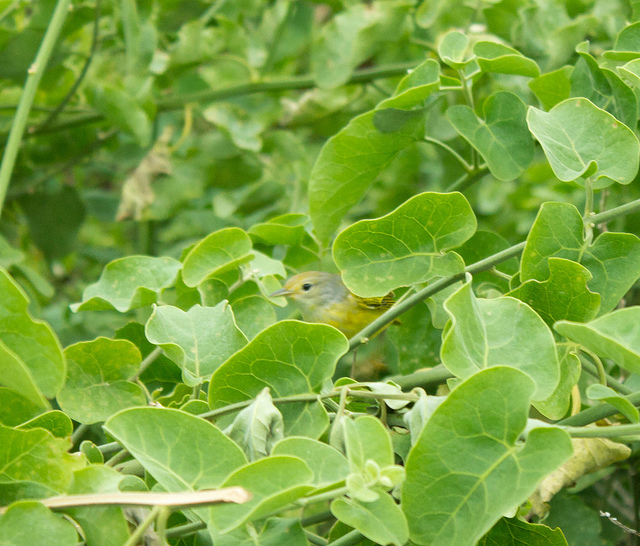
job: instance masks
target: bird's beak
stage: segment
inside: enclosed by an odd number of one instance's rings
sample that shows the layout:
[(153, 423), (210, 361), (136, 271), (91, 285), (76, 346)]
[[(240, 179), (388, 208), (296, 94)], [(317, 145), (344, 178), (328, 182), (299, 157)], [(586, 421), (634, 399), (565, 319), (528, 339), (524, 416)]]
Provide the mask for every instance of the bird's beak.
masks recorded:
[(269, 298), (281, 296), (288, 296), (294, 293), (290, 290), (284, 288), (274, 292), (268, 296)]

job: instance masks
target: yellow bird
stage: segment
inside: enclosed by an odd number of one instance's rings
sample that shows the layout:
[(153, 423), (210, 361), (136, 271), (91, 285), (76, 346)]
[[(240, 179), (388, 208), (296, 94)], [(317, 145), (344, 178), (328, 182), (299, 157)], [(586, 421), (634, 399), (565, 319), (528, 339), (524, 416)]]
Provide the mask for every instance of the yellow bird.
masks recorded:
[(380, 298), (363, 298), (355, 295), (344, 285), (340, 276), (326, 272), (310, 271), (295, 275), (286, 281), (283, 288), (273, 293), (269, 297), (282, 296), (290, 298), (297, 304), (305, 321), (328, 324), (340, 330), (349, 339), (377, 318), (393, 305), (395, 301), (392, 293)]

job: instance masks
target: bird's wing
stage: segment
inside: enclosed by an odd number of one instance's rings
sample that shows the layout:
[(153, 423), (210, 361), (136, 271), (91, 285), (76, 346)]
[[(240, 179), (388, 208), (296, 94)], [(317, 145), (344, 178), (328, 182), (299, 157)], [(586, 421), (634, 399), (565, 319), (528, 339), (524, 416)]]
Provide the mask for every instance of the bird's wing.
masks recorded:
[(362, 308), (375, 310), (379, 310), (388, 309), (395, 303), (395, 299), (392, 292), (385, 296), (377, 298), (365, 298), (354, 295), (357, 305)]

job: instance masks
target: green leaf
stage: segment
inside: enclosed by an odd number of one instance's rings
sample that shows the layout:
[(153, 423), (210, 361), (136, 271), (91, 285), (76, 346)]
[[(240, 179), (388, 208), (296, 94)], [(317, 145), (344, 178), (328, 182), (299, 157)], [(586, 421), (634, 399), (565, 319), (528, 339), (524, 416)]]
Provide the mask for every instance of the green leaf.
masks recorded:
[(531, 131), (542, 146), (556, 177), (564, 181), (572, 181), (582, 176), (593, 176), (596, 181), (603, 179), (600, 183), (599, 188), (614, 182), (628, 184), (634, 179), (638, 169), (638, 158), (640, 154), (640, 146), (634, 133), (610, 114), (583, 97), (566, 100), (556, 105), (547, 113), (530, 106), (527, 113), (527, 122)]
[(28, 501), (22, 501), (9, 507), (4, 515), (0, 517), (0, 543), (4, 546), (23, 546), (27, 544), (31, 546), (73, 546), (77, 544), (78, 536), (72, 523), (53, 513), (38, 502)]
[(148, 408), (131, 408), (120, 412), (112, 417), (102, 427), (128, 450), (142, 465), (167, 491), (179, 491), (218, 488), (231, 473), (245, 463), (246, 459), (241, 449), (212, 424), (200, 418), (175, 409), (146, 407)]
[(200, 378), (208, 377), (235, 352), (246, 345), (247, 339), (236, 325), (232, 310), (225, 300), (214, 307), (202, 307), (197, 304), (186, 312), (172, 306), (155, 307), (145, 327), (146, 337), (153, 343), (161, 347), (171, 359), (196, 381)]
[(523, 545), (532, 546), (567, 546), (567, 542), (560, 528), (552, 529), (545, 525), (526, 522), (516, 518), (503, 518), (478, 542), (478, 546), (519, 546)]
[(42, 428), (49, 431), (55, 438), (63, 438), (71, 436), (73, 432), (73, 424), (69, 416), (58, 410), (53, 410), (39, 415), (21, 424), (16, 428), (23, 429), (27, 429)]
[(77, 343), (66, 348), (65, 352), (68, 368), (68, 374), (65, 386), (57, 398), (61, 408), (73, 419), (84, 424), (91, 424), (105, 420), (118, 411), (129, 407), (146, 405), (147, 401), (141, 386), (126, 380), (135, 375), (140, 367), (141, 357), (139, 350), (134, 344), (126, 340), (116, 340), (100, 337), (91, 341)]
[(337, 519), (359, 531), (366, 537), (378, 544), (393, 544), (397, 546), (405, 545), (409, 537), (409, 533), (406, 519), (401, 509), (389, 494), (385, 493), (373, 502), (364, 502), (354, 499), (350, 499), (345, 497), (334, 500), (331, 504), (331, 512)]
[(545, 400), (536, 402), (536, 408), (544, 415), (553, 420), (558, 420), (565, 416), (570, 406), (571, 391), (578, 381), (581, 375), (582, 367), (579, 359), (575, 352), (574, 347), (569, 344), (557, 344), (558, 359), (560, 364), (560, 380), (554, 392)]
[(310, 237), (305, 228), (311, 222), (307, 214), (291, 213), (275, 217), (266, 222), (255, 224), (249, 228), (248, 233), (254, 241), (275, 245), (281, 244), (286, 245), (303, 245)]
[(152, 126), (151, 121), (147, 113), (130, 94), (121, 89), (101, 83), (88, 90), (89, 102), (96, 110), (107, 118), (113, 125), (135, 137), (140, 147), (146, 147), (151, 143), (152, 133)]
[(592, 400), (601, 400), (610, 404), (616, 408), (631, 422), (636, 423), (640, 420), (640, 414), (637, 408), (628, 400), (609, 387), (601, 384), (591, 384), (586, 391), (587, 397)]
[(640, 240), (634, 234), (605, 232), (600, 234), (593, 244), (584, 248), (582, 216), (572, 204), (546, 202), (542, 206), (528, 236), (521, 263), (521, 278), (523, 282), (532, 279), (544, 281), (550, 277), (549, 258), (554, 257), (562, 258), (576, 262), (579, 261), (589, 270), (593, 277), (588, 283), (589, 290), (601, 294), (600, 314), (606, 313), (613, 309), (640, 276)]
[(600, 316), (614, 309), (640, 276), (640, 240), (636, 235), (629, 233), (622, 233), (604, 232), (599, 235), (593, 244), (586, 249), (581, 262), (592, 273), (593, 279), (588, 283), (591, 290), (600, 293), (601, 297)]
[(83, 292), (82, 302), (70, 306), (74, 312), (82, 310), (106, 310), (115, 309), (121, 312), (125, 312), (136, 308), (145, 307), (157, 301), (157, 297), (164, 289), (174, 285), (182, 265), (177, 260), (167, 257), (130, 256), (112, 261), (107, 264), (99, 280), (86, 288)]
[(382, 170), (403, 150), (423, 136), (424, 126), (422, 118), (416, 116), (398, 132), (382, 133), (374, 126), (373, 119), (376, 112), (372, 111), (353, 118), (349, 124), (325, 143), (311, 172), (309, 183), (309, 211), (317, 236), (323, 241), (328, 240), (346, 214), (362, 197), (370, 185), (379, 175)]
[(549, 110), (559, 103), (569, 98), (571, 93), (571, 75), (573, 71), (573, 67), (569, 66), (565, 66), (559, 69), (539, 76), (529, 82), (529, 86), (533, 92), (540, 101), (545, 109)]
[(524, 502), (543, 478), (571, 456), (572, 448), (569, 435), (555, 427), (536, 428), (530, 431), (524, 444), (516, 441), (527, 424), (530, 400), (536, 389), (534, 382), (525, 374), (513, 368), (495, 367), (477, 373), (459, 385), (435, 411), (426, 424), (406, 463), (407, 477), (402, 490), (402, 506), (408, 521), (411, 540), (416, 544), (433, 546), (455, 544), (460, 546), (473, 545), (507, 512)]
[(371, 416), (362, 416), (354, 420), (346, 420), (345, 425), (345, 442), (347, 457), (352, 471), (364, 471), (366, 462), (370, 460), (374, 461), (382, 468), (394, 464), (393, 450), (390, 437), (384, 426), (379, 420)]
[(19, 394), (27, 397), (40, 408), (48, 408), (48, 404), (42, 397), (53, 398), (61, 390), (66, 374), (66, 364), (58, 339), (50, 326), (45, 322), (33, 319), (28, 312), (29, 301), (23, 291), (5, 270), (0, 269), (0, 344), (1, 379), (0, 383), (10, 388)]
[(43, 409), (37, 406), (30, 400), (5, 387), (0, 387), (0, 424), (11, 427), (16, 426), (38, 415)]
[(540, 69), (536, 62), (531, 59), (526, 57), (516, 50), (512, 48), (496, 42), (486, 41), (477, 41), (473, 47), (473, 52), (476, 56), (479, 67), (484, 72), (518, 75), (533, 78), (540, 76)]
[(580, 258), (583, 243), (583, 218), (573, 205), (563, 203), (545, 202), (541, 207), (527, 238), (526, 245), (522, 255), (520, 273), (521, 281), (525, 282), (531, 279), (541, 281), (548, 280), (550, 273), (549, 258), (555, 257), (577, 262)]
[(445, 194), (427, 192), (415, 196), (386, 216), (373, 220), (363, 220), (354, 224), (340, 233), (334, 242), (333, 254), (336, 265), (341, 269), (344, 283), (352, 291), (361, 296), (383, 296), (393, 289), (425, 281), (435, 276), (462, 272), (464, 265), (458, 254), (445, 252), (460, 245), (474, 234), (477, 224), (472, 209), (463, 195), (457, 192)]
[[(265, 387), (269, 387), (273, 398), (301, 394), (319, 393), (323, 383), (333, 375), (337, 361), (348, 349), (347, 340), (339, 331), (328, 325), (285, 320), (277, 323), (262, 331), (251, 342), (228, 359), (212, 376), (209, 388), (209, 406), (213, 409), (255, 398)], [(286, 435), (299, 435), (318, 438), (328, 425), (328, 417), (324, 408), (318, 401), (282, 404), (279, 409), (283, 415)]]
[(640, 57), (640, 23), (636, 22), (626, 26), (618, 33), (613, 50), (604, 52), (604, 56), (608, 59), (619, 61), (629, 61)]
[(592, 276), (588, 269), (575, 262), (557, 257), (548, 258), (549, 278), (544, 281), (531, 280), (527, 281), (511, 292), (510, 295), (526, 303), (537, 312), (550, 327), (558, 320), (570, 320), (580, 322), (586, 322), (596, 317), (600, 306), (600, 295), (591, 291), (587, 287), (587, 283), (591, 280)]
[(557, 332), (571, 340), (584, 346), (599, 355), (611, 359), (620, 366), (633, 373), (640, 373), (640, 307), (630, 307), (611, 312), (586, 324), (565, 321), (561, 321), (555, 324), (554, 328)]
[(232, 227), (216, 231), (202, 240), (192, 248), (184, 259), (183, 268), (183, 280), (187, 286), (194, 287), (213, 275), (218, 275), (235, 268), (244, 263), (251, 260), (253, 256), (251, 252), (251, 238), (241, 229)]
[(536, 387), (533, 399), (539, 401), (547, 399), (558, 386), (560, 371), (553, 335), (545, 323), (532, 309), (515, 298), (503, 297), (492, 299), (478, 299), (472, 292), (471, 281), (467, 282), (445, 301), (445, 308), (451, 319), (450, 325), (444, 330), (441, 354), (442, 362), (455, 376), (465, 379), (485, 368), (496, 366), (510, 366), (526, 373), (534, 380)]
[(23, 252), (14, 248), (7, 242), (5, 238), (0, 235), (0, 267), (7, 269), (14, 265), (24, 261), (25, 256)]
[(234, 529), (249, 519), (255, 520), (280, 510), (313, 489), (310, 484), (313, 479), (313, 473), (303, 461), (294, 457), (286, 456), (272, 456), (249, 464), (242, 467), (229, 476), (221, 486), (222, 488), (236, 486), (245, 487), (252, 495), (252, 499), (243, 504), (221, 504), (210, 508), (210, 525), (217, 531), (222, 533)]
[(68, 454), (67, 450), (71, 447), (68, 438), (63, 439), (54, 437), (50, 432), (42, 428), (21, 430), (0, 426), (0, 504), (6, 505), (17, 499), (28, 497), (38, 498), (67, 492), (72, 480), (74, 471), (85, 466), (85, 460), (75, 454)]
[(282, 415), (273, 403), (267, 387), (260, 392), (251, 405), (239, 412), (231, 425), (224, 432), (242, 448), (250, 461), (254, 461), (267, 456), (271, 453), (274, 445), (284, 437), (284, 427)]
[[(242, 288), (243, 288), (253, 283), (245, 283), (241, 289), (237, 290), (230, 296), (230, 303), (236, 323), (240, 330), (245, 334), (248, 339), (252, 339), (260, 332), (276, 322), (276, 313), (272, 304), (258, 293), (243, 295)], [(259, 290), (256, 285), (256, 290)]]
[[(122, 546), (129, 538), (129, 529), (128, 524), (124, 517), (122, 508), (117, 506), (90, 506), (92, 507), (73, 508), (67, 509), (66, 513), (76, 522), (80, 525), (88, 543), (97, 546)], [(73, 484), (69, 494), (112, 493), (116, 493), (120, 491), (119, 487), (123, 478), (120, 473), (109, 467), (102, 465), (92, 465), (75, 472)]]
[(329, 445), (313, 439), (301, 437), (290, 437), (282, 440), (275, 445), (272, 451), (272, 455), (289, 455), (301, 459), (311, 469), (314, 474), (313, 484), (317, 487), (326, 487), (344, 481), (349, 473), (349, 464), (346, 458), (336, 449)]
[(411, 71), (399, 83), (392, 97), (386, 99), (379, 103), (376, 109), (379, 110), (385, 108), (409, 109), (419, 105), (432, 94), (440, 88), (440, 66), (438, 62), (433, 59), (428, 59)]
[(455, 69), (463, 69), (469, 60), (465, 61), (465, 57), (470, 39), (463, 33), (458, 31), (452, 30), (442, 37), (438, 45), (438, 54), (444, 63)]
[(625, 65), (616, 67), (618, 74), (627, 81), (631, 85), (636, 88), (636, 89), (640, 87), (640, 59), (635, 59), (625, 64)]
[(522, 174), (532, 161), (534, 152), (533, 140), (526, 124), (526, 108), (522, 100), (512, 93), (501, 91), (488, 97), (483, 106), (484, 119), (478, 118), (472, 109), (463, 105), (452, 106), (446, 111), (447, 118), (455, 128), (484, 158), (492, 174), (500, 180), (513, 180)]

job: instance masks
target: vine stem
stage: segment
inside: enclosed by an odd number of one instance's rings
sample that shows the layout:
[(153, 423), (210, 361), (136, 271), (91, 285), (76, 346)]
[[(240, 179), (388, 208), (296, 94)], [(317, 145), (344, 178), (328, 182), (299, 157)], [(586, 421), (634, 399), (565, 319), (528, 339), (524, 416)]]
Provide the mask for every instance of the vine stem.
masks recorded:
[[(613, 406), (607, 403), (603, 403), (589, 408), (569, 417), (555, 423), (557, 425), (562, 426), (581, 427), (611, 416), (619, 412), (619, 410)], [(637, 392), (624, 397), (635, 406), (640, 405), (640, 392)]]
[[(183, 94), (159, 100), (156, 105), (158, 113), (180, 109), (189, 103), (214, 102), (236, 97), (264, 92), (275, 92), (293, 90), (304, 90), (313, 88), (317, 86), (313, 77), (308, 75), (278, 80), (252, 82), (217, 90), (209, 90)], [(407, 71), (415, 67), (416, 62), (410, 62), (383, 66), (355, 71), (345, 85), (352, 85), (370, 82), (379, 79), (406, 75)], [(30, 134), (35, 135), (59, 131), (101, 121), (105, 119), (103, 115), (95, 112), (71, 117), (54, 125), (40, 129), (36, 129)]]
[(567, 426), (563, 429), (573, 437), (594, 438), (594, 437), (607, 438), (615, 438), (636, 435), (640, 435), (640, 424), (621, 424), (623, 425), (596, 427)]
[(426, 142), (440, 147), (446, 151), (456, 159), (461, 165), (467, 174), (471, 173), (473, 170), (472, 166), (455, 150), (451, 147), (445, 143), (437, 139), (428, 136), (424, 136), (423, 139)]
[(10, 132), (0, 166), (0, 215), (1, 213), (17, 156), (36, 92), (65, 20), (72, 0), (58, 0), (53, 14), (35, 59), (28, 71), (28, 75)]
[[(630, 388), (609, 375), (605, 373), (606, 384), (615, 390), (624, 395), (628, 395), (633, 393), (634, 391)], [(592, 363), (583, 358), (580, 358), (583, 369), (596, 378), (600, 378), (599, 371), (596, 366)]]
[(154, 521), (160, 513), (161, 507), (159, 506), (154, 506), (151, 510), (145, 519), (135, 530), (127, 541), (124, 546), (136, 546), (143, 536), (147, 529)]
[(354, 529), (345, 535), (328, 544), (331, 546), (354, 546), (360, 543), (365, 537), (358, 531)]
[(599, 383), (607, 387), (608, 380), (607, 375), (602, 362), (600, 358), (593, 352), (586, 347), (580, 346), (580, 351), (587, 355), (595, 366)]

